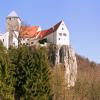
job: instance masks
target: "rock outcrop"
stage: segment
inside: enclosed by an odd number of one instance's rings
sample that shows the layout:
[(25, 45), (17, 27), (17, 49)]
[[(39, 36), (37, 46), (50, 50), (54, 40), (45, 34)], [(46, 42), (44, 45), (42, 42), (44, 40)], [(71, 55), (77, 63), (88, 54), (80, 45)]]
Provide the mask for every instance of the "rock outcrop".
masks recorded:
[(66, 83), (68, 86), (69, 87), (73, 87), (75, 84), (76, 79), (77, 75), (77, 63), (74, 49), (70, 46), (68, 44), (67, 46), (63, 45), (64, 46), (56, 45), (51, 45), (49, 49), (50, 52), (49, 53), (50, 62), (51, 60), (52, 64), (57, 65), (61, 63), (64, 64), (65, 70), (65, 79)]
[(65, 78), (66, 82), (68, 85), (68, 87), (72, 87), (76, 84), (75, 83), (77, 76), (77, 63), (74, 49), (72, 48), (70, 47), (72, 46), (68, 46), (66, 50), (66, 56), (64, 58), (65, 72)]

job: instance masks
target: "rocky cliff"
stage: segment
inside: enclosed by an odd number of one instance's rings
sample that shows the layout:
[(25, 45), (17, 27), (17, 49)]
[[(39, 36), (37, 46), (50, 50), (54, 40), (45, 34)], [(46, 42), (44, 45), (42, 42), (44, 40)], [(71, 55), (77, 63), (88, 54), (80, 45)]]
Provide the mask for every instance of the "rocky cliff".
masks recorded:
[(75, 83), (77, 76), (77, 64), (76, 57), (74, 49), (70, 46), (66, 46), (64, 45), (62, 46), (58, 45), (60, 46), (56, 45), (51, 45), (49, 48), (49, 58), (52, 63), (53, 64), (55, 65), (53, 66), (58, 65), (62, 63), (64, 65), (65, 69), (65, 77), (66, 83), (68, 86), (69, 87), (76, 85), (75, 84)]
[(77, 63), (74, 49), (70, 46), (67, 46), (66, 52), (66, 56), (64, 58), (65, 72), (65, 78), (66, 82), (68, 85), (68, 87), (72, 87), (71, 86), (73, 87), (75, 84), (75, 83), (77, 76)]

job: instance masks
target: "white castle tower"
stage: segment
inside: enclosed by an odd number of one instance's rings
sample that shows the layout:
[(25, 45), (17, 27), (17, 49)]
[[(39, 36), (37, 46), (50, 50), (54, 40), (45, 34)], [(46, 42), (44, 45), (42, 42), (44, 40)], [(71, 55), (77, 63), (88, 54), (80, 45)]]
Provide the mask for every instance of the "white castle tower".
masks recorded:
[(19, 30), (21, 26), (21, 21), (19, 17), (18, 16), (15, 11), (12, 11), (6, 18), (6, 32), (10, 33), (9, 34), (8, 43), (8, 47), (12, 46), (16, 46), (19, 44), (17, 43), (18, 41)]

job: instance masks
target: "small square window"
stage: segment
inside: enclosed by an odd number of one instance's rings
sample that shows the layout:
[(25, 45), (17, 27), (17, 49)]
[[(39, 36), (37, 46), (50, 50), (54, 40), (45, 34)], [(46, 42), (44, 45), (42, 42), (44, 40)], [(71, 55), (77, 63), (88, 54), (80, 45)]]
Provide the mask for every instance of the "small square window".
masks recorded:
[(61, 29), (64, 30), (64, 28)]
[(34, 44), (34, 42), (31, 42), (31, 44)]
[(59, 33), (60, 36), (62, 36), (62, 33)]
[(59, 39), (60, 41), (60, 38)]
[(28, 43), (25, 44), (28, 45)]
[(64, 33), (63, 32), (63, 36), (66, 36), (68, 34)]

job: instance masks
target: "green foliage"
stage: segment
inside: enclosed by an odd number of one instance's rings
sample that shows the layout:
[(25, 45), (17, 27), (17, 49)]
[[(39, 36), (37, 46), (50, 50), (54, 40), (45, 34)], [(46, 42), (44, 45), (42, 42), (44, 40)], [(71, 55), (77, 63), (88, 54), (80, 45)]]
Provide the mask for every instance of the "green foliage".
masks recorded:
[(15, 70), (13, 70), (14, 76), (13, 74), (14, 80), (14, 84), (13, 84), (15, 91), (15, 98), (16, 100), (21, 98), (22, 100), (22, 98), (28, 100), (26, 99), (43, 100), (51, 100), (51, 90), (49, 82), (49, 78), (50, 74), (49, 69), (49, 63), (47, 59), (46, 50), (43, 48), (39, 48), (33, 51), (32, 50), (32, 49), (25, 46), (22, 46), (17, 49), (11, 48), (9, 51), (9, 55), (13, 65), (15, 66)]
[[(7, 99), (12, 100), (14, 99), (13, 93), (14, 89), (12, 85), (13, 82), (12, 77), (12, 71), (11, 71), (13, 68), (13, 67), (10, 62), (9, 58), (7, 54), (7, 50), (3, 47), (2, 43), (0, 43), (0, 98), (2, 98), (4, 100), (9, 100)], [(12, 69), (11, 68), (12, 66)]]
[(17, 99), (21, 99), (19, 98), (22, 97), (25, 93), (24, 87), (23, 86), (25, 85), (27, 78), (26, 73), (27, 69), (26, 71), (27, 63), (29, 62), (27, 62), (29, 58), (29, 53), (28, 55), (29, 51), (28, 53), (28, 48), (24, 46), (21, 47), (17, 49), (12, 48), (9, 50), (9, 54), (13, 65), (15, 66), (14, 75), (13, 74), (14, 81), (13, 86), (15, 90), (15, 94), (14, 92), (15, 96), (15, 98)]
[[(96, 65), (94, 62), (90, 63), (89, 64), (87, 60), (85, 63), (85, 60), (79, 58), (78, 56), (78, 65), (82, 67), (78, 68), (78, 79), (76, 83), (75, 87), (69, 89), (65, 86), (67, 86), (67, 84), (65, 80), (65, 69), (62, 64), (58, 66), (51, 68), (49, 63), (48, 58), (51, 60), (54, 60), (55, 55), (52, 54), (55, 54), (54, 49), (55, 51), (55, 46), (50, 47), (50, 51), (47, 52), (45, 48), (30, 48), (25, 46), (21, 46), (18, 48), (11, 48), (8, 50), (6, 50), (3, 46), (1, 42), (0, 43), (0, 100), (100, 100), (100, 82), (99, 71), (100, 70), (96, 69)], [(85, 68), (86, 68), (86, 70), (82, 69)]]
[(28, 77), (25, 87), (27, 95), (27, 98), (31, 98), (35, 100), (51, 100), (52, 96), (51, 95), (51, 90), (49, 80), (50, 76), (49, 78), (50, 74), (49, 69), (49, 66), (50, 68), (49, 63), (47, 59), (46, 51), (44, 48), (40, 48), (36, 50), (33, 54), (31, 59), (34, 59), (32, 60), (28, 59), (28, 63), (29, 61), (27, 71), (28, 72), (27, 75)]

